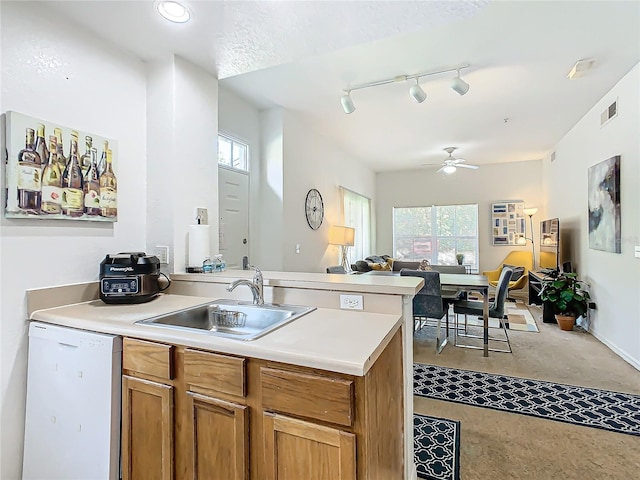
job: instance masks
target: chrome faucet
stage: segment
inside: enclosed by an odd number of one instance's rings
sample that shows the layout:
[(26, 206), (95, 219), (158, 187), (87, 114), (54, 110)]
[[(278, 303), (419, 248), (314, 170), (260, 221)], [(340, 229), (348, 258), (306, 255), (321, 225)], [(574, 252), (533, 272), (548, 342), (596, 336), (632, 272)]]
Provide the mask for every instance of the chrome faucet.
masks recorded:
[(239, 279), (233, 282), (227, 287), (227, 291), (230, 292), (234, 290), (237, 286), (241, 285), (245, 285), (249, 287), (252, 293), (253, 297), (253, 304), (258, 305), (264, 305), (263, 290), (263, 277), (262, 273), (259, 268), (249, 264), (249, 268), (253, 268), (255, 272), (252, 282), (246, 279)]

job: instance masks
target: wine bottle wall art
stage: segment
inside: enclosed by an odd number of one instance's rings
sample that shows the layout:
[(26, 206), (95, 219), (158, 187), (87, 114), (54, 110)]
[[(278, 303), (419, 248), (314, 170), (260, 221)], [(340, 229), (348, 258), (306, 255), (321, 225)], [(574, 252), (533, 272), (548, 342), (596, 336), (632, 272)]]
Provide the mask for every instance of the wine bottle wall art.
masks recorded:
[(115, 140), (103, 136), (32, 117), (9, 110), (6, 114), (5, 217), (12, 218), (79, 220), (109, 222), (117, 222), (118, 200), (117, 146)]

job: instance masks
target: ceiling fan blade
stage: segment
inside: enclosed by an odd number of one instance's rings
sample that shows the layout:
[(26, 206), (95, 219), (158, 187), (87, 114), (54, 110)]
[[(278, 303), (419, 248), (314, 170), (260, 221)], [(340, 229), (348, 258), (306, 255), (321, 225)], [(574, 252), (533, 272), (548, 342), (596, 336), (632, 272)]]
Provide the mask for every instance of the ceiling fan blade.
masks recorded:
[(442, 166), (442, 164), (440, 163), (424, 163), (419, 166), (423, 167), (438, 166)]
[(474, 169), (474, 170), (479, 168), (480, 167), (476, 165), (460, 164), (459, 164), (455, 166), (457, 167), (470, 169)]
[(453, 163), (457, 164), (459, 163), (466, 162), (466, 159), (460, 158), (456, 158), (458, 159), (453, 160)]
[(442, 167), (438, 169), (436, 173), (438, 173), (442, 171), (444, 170), (442, 169), (444, 169), (446, 165), (442, 165), (444, 166), (440, 166)]

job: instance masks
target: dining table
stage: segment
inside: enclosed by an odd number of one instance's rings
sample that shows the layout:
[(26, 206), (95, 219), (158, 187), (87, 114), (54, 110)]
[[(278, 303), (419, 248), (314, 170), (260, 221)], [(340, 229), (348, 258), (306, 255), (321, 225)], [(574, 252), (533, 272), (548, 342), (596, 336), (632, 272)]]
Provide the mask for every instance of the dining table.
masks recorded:
[[(489, 357), (489, 283), (486, 275), (476, 274), (451, 274), (441, 273), (440, 278), (441, 288), (449, 290), (456, 290), (462, 292), (476, 292), (481, 294), (483, 299), (483, 357)], [(378, 270), (373, 270), (364, 274), (370, 275), (379, 275), (383, 276), (396, 275), (400, 275), (400, 271)]]

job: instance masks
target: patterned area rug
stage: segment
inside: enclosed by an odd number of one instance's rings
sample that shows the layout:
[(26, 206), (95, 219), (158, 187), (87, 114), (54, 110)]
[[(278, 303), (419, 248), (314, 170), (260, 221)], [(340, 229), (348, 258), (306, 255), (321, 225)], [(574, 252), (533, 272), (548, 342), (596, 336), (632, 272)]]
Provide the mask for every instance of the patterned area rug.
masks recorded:
[(414, 395), (522, 414), (584, 426), (593, 427), (621, 433), (640, 436), (640, 395), (636, 395), (529, 379), (414, 363)]
[(447, 419), (414, 414), (414, 457), (419, 478), (434, 480), (459, 480), (460, 431), (460, 422)]
[[(539, 332), (535, 319), (531, 314), (525, 303), (518, 301), (514, 302), (505, 302), (505, 310), (509, 320), (509, 330), (520, 331)], [(468, 325), (482, 327), (483, 325), (482, 319), (474, 316), (468, 316), (467, 319)], [(499, 319), (489, 318), (489, 328), (500, 328), (498, 320)], [(463, 322), (463, 316), (459, 316), (459, 322)]]

